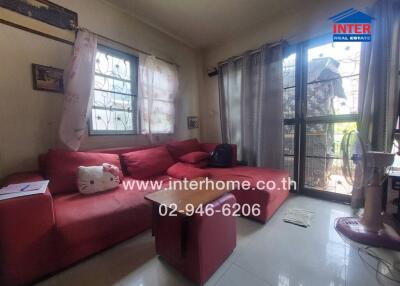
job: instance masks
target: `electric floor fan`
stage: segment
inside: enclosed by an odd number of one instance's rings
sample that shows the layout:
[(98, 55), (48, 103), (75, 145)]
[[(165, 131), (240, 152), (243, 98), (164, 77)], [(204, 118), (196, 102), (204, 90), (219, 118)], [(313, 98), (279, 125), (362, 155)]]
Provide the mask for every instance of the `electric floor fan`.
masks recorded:
[(382, 206), (382, 184), (385, 178), (385, 174), (386, 168), (392, 164), (394, 160), (394, 154), (381, 152), (369, 151), (367, 146), (360, 136), (357, 131), (346, 132), (343, 138), (341, 145), (341, 149), (343, 158), (343, 175), (349, 184), (353, 185), (353, 188), (363, 188), (365, 196), (365, 205), (364, 212), (361, 218), (355, 217), (346, 217), (338, 218), (335, 224), (335, 228), (338, 233), (355, 242), (374, 247), (390, 249), (400, 251), (400, 237), (394, 229), (388, 225), (383, 223)]

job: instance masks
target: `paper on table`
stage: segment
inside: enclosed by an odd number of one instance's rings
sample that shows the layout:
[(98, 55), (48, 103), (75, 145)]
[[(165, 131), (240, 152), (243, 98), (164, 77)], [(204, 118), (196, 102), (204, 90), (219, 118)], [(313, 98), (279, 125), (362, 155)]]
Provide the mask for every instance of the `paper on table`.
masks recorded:
[(28, 182), (17, 184), (12, 184), (0, 189), (0, 200), (3, 200), (18, 197), (24, 196), (44, 193), (45, 192), (49, 182), (48, 180), (44, 180), (42, 181)]

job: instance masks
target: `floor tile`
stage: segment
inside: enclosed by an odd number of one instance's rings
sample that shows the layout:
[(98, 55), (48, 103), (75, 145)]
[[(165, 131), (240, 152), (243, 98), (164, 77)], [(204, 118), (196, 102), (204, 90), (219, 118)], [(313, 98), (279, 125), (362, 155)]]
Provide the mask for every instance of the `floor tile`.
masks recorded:
[[(340, 238), (335, 232), (333, 228), (334, 219), (338, 216), (346, 214), (346, 210), (342, 206), (327, 212), (324, 201), (314, 200), (308, 198), (296, 197), (290, 199), (281, 210), (277, 212), (261, 233), (254, 236), (251, 242), (241, 249), (235, 259), (234, 263), (266, 280), (272, 285), (311, 285), (316, 282), (326, 285), (345, 285), (345, 246)], [(315, 212), (311, 227), (304, 228), (282, 222), (285, 211), (289, 207), (301, 207)]]
[(260, 286), (264, 286), (268, 285), (266, 282), (261, 279), (258, 278), (254, 275), (244, 270), (238, 266), (234, 264), (233, 264), (227, 271), (220, 280), (217, 284), (217, 286), (241, 286), (245, 285)]
[(231, 255), (212, 276), (206, 283), (205, 286), (212, 286), (216, 285), (227, 272), (230, 267), (231, 267), (232, 263), (232, 258), (233, 256)]
[[(399, 285), (381, 277), (376, 278), (376, 272), (369, 268), (361, 259), (356, 248), (349, 247), (337, 233), (334, 229), (335, 218), (343, 216), (351, 216), (352, 212), (349, 206), (301, 196), (292, 195), (267, 223), (263, 224), (243, 218), (237, 218), (237, 246), (233, 253), (207, 282), (206, 286), (238, 285), (295, 286), (333, 286), (342, 285), (350, 286), (357, 285), (370, 286), (383, 284), (388, 286)], [(149, 231), (88, 259), (39, 283), (40, 286), (62, 286), (67, 285), (82, 286), (124, 285), (137, 286), (157, 286), (166, 285), (187, 286), (194, 285), (184, 277), (155, 253), (154, 239)], [(304, 228), (283, 222), (284, 213), (291, 208), (302, 208), (315, 212), (309, 228)], [(382, 255), (393, 261), (400, 261), (400, 253), (396, 252), (377, 250)], [(371, 265), (377, 261), (370, 260)]]
[[(371, 257), (358, 250), (358, 245), (354, 246), (348, 246), (346, 249), (347, 253), (346, 260), (346, 277), (347, 285), (356, 285), (371, 286), (380, 285), (389, 286), (400, 285), (400, 271), (391, 270), (394, 276), (399, 282), (395, 282), (390, 280), (376, 272), (373, 268), (378, 269), (381, 273), (391, 276), (388, 272), (388, 268), (381, 263), (377, 263), (377, 261)], [(372, 248), (373, 252), (387, 261), (392, 264), (396, 261), (400, 263), (400, 252), (394, 252), (381, 249)]]

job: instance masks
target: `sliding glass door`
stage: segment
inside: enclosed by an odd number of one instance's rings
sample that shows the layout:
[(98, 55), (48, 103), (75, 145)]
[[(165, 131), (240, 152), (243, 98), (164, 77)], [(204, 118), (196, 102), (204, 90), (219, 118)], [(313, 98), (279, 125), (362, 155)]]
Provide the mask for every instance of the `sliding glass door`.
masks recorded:
[(284, 80), (284, 115), (285, 119), (284, 140), (285, 167), (297, 181), (297, 187), (299, 191), (323, 197), (348, 201), (352, 188), (342, 175), (342, 161), (340, 153), (340, 144), (344, 133), (357, 128), (356, 122), (358, 114), (358, 85), (359, 81), (360, 43), (332, 43), (325, 38), (300, 44), (287, 51), (283, 64)]

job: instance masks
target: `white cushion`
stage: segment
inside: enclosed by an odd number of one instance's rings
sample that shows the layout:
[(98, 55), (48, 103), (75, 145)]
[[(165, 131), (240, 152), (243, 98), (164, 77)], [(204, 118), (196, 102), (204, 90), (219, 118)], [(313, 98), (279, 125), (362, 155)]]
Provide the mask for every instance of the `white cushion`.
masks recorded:
[[(117, 187), (119, 184), (119, 179), (118, 172), (110, 172), (110, 168), (110, 164), (103, 164), (103, 166), (94, 166), (86, 167), (80, 166), (78, 172), (78, 187), (79, 191), (83, 194), (91, 194), (104, 191), (110, 190)], [(113, 167), (119, 169), (116, 167), (111, 165)]]

